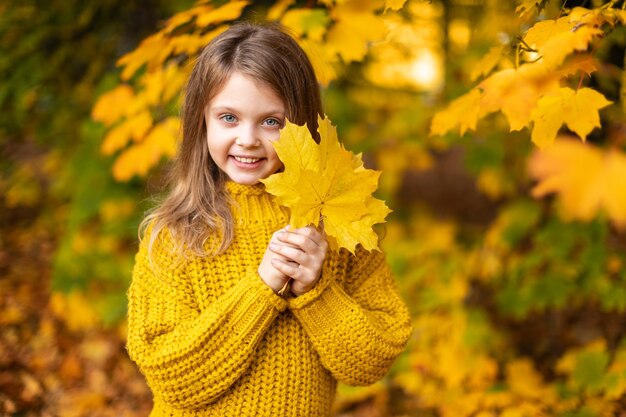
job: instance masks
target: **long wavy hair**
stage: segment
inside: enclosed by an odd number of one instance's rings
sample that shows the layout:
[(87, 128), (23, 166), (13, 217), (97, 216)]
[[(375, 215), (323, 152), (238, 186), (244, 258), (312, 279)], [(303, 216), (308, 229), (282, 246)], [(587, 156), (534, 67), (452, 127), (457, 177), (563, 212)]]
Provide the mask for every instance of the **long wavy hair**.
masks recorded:
[[(300, 125), (306, 124), (316, 140), (318, 115), (323, 117), (319, 86), (311, 63), (303, 50), (291, 36), (280, 25), (241, 22), (235, 24), (212, 40), (203, 50), (197, 59), (186, 87), (182, 112), (182, 141), (168, 177), (169, 193), (142, 221), (139, 228), (140, 240), (149, 234), (149, 254), (159, 234), (166, 230), (170, 233), (174, 246), (173, 252), (186, 256), (190, 254), (204, 256), (222, 253), (231, 244), (234, 234), (234, 222), (230, 208), (232, 202), (225, 188), (226, 175), (219, 169), (209, 154), (204, 110), (211, 100), (222, 88), (233, 73), (238, 72), (270, 87), (284, 102), (288, 120)], [(210, 238), (209, 250), (205, 245)]]

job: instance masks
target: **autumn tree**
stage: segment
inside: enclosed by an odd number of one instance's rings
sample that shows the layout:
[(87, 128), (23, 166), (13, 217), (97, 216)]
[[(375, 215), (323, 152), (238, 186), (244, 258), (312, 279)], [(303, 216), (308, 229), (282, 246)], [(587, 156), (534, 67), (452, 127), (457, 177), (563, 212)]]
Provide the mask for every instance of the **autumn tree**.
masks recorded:
[[(626, 304), (623, 245), (626, 202), (623, 94), (625, 5), (616, 1), (581, 4), (526, 0), (515, 6), (493, 2), (470, 6), (453, 2), (367, 2), (354, 0), (302, 5), (281, 1), (265, 9), (239, 1), (217, 6), (202, 2), (168, 20), (161, 29), (120, 60), (122, 84), (101, 97), (92, 115), (110, 128), (101, 145), (103, 154), (117, 154), (112, 174), (121, 182), (145, 173), (176, 152), (178, 118), (175, 105), (191, 60), (203, 45), (235, 19), (253, 12), (288, 26), (311, 57), (323, 86), (327, 110), (347, 147), (367, 153), (369, 162), (384, 171), (380, 192), (395, 210), (382, 242), (414, 313), (416, 334), (406, 355), (383, 386), (356, 393), (343, 389), (343, 401), (370, 396), (382, 414), (431, 410), (440, 415), (590, 415), (614, 413), (624, 409), (626, 354), (621, 323)], [(428, 203), (427, 189), (452, 187), (440, 179), (447, 175), (466, 184), (446, 216), (437, 214), (448, 207)], [(462, 213), (474, 207), (482, 208), (482, 217)], [(443, 108), (433, 115), (432, 102), (443, 101)], [(422, 192), (418, 184), (431, 181)]]
[[(279, 21), (292, 31), (311, 58), (323, 88), (325, 108), (346, 148), (363, 154), (367, 166), (381, 170), (378, 195), (394, 210), (381, 233), (381, 242), (413, 314), (415, 333), (407, 350), (384, 381), (369, 388), (340, 387), (337, 414), (473, 416), (573, 416), (618, 415), (626, 410), (625, 280), (626, 147), (625, 2), (524, 0), (518, 3), (494, 1), (402, 1), (328, 0), (309, 2), (282, 1), (262, 3), (199, 1), (173, 11), (135, 47), (122, 48), (116, 65), (96, 88), (102, 93), (80, 129), (93, 148), (78, 153), (69, 178), (80, 179), (63, 232), (54, 267), (55, 287), (69, 292), (57, 295), (58, 314), (74, 318), (79, 310), (114, 322), (124, 315), (124, 286), (129, 278), (137, 222), (144, 208), (135, 204), (160, 185), (167, 163), (177, 152), (180, 96), (192, 61), (206, 43), (238, 18)], [(32, 172), (15, 163), (4, 198), (22, 207), (29, 201)], [(41, 93), (19, 90), (13, 77), (9, 93), (21, 100), (14, 112), (40, 102)], [(62, 172), (63, 153), (50, 152), (49, 172)], [(94, 78), (81, 91), (93, 92)]]

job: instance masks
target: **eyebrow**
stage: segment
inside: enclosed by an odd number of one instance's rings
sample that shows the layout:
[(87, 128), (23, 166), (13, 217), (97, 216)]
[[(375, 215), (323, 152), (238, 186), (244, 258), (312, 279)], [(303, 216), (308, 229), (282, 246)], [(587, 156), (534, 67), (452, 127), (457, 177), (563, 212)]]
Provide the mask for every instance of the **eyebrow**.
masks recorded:
[[(218, 106), (212, 107), (208, 107), (209, 112), (210, 111), (225, 111), (235, 113), (239, 113), (238, 109), (228, 106), (224, 106), (220, 105)], [(262, 114), (271, 115), (280, 115), (284, 116), (286, 112), (285, 110), (277, 109), (271, 109), (267, 111), (262, 112), (264, 113)]]

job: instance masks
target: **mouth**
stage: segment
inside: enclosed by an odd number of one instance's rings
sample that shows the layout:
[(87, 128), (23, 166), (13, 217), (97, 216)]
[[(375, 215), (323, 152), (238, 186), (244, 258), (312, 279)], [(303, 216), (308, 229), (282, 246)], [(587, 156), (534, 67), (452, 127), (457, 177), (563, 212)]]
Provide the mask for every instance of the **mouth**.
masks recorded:
[(245, 156), (235, 156), (231, 156), (233, 161), (234, 165), (240, 169), (247, 170), (255, 170), (260, 168), (263, 164), (263, 162), (266, 158), (253, 157)]
[(238, 162), (246, 164), (253, 164), (259, 162), (262, 158), (247, 157), (239, 156), (233, 156), (234, 159)]

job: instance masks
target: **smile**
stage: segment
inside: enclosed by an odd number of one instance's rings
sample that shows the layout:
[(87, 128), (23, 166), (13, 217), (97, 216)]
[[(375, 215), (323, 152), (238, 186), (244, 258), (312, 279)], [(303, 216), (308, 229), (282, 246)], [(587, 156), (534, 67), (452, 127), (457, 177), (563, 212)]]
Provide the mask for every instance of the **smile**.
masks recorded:
[(261, 160), (261, 158), (254, 158), (246, 157), (234, 156), (234, 159), (239, 162), (243, 163), (247, 163), (250, 164), (255, 163)]

